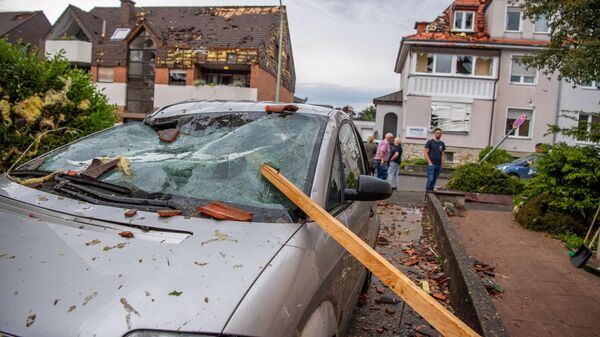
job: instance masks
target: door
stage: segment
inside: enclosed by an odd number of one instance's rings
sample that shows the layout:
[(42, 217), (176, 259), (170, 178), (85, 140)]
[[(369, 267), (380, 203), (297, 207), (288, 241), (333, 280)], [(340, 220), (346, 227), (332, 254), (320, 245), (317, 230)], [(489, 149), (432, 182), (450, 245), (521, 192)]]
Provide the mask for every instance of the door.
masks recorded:
[(395, 113), (391, 112), (388, 112), (384, 117), (383, 133), (381, 136), (382, 140), (383, 139), (387, 133), (391, 133), (395, 138), (397, 135), (397, 131), (398, 117)]
[(155, 65), (156, 45), (149, 32), (145, 30), (141, 30), (135, 38), (131, 42), (129, 46), (128, 73), (127, 96), (126, 108), (127, 112), (148, 114), (154, 111), (154, 71)]

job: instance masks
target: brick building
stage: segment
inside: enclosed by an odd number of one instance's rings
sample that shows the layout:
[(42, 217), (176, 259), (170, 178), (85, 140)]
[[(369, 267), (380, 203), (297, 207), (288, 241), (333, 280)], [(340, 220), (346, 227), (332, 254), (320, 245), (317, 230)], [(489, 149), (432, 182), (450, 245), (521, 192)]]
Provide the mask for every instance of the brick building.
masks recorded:
[(141, 118), (158, 107), (188, 99), (275, 100), (280, 17), (284, 19), (280, 100), (284, 102), (292, 102), (294, 98), (295, 82), (294, 64), (288, 26), (284, 7), (267, 6), (237, 7), (136, 7), (133, 1), (121, 0), (121, 7), (96, 7), (87, 12), (70, 5), (56, 22), (46, 37), (45, 48), (47, 53), (55, 53), (64, 49), (66, 57), (74, 64), (90, 70), (97, 85), (117, 107), (123, 118)]

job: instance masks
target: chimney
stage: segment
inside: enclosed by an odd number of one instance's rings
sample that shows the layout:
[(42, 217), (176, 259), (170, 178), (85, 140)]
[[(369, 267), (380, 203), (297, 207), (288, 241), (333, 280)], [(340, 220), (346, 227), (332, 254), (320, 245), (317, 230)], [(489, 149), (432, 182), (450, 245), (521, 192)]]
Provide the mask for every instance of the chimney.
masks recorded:
[(131, 0), (121, 0), (120, 14), (120, 23), (123, 25), (128, 27), (135, 22), (136, 13), (135, 12), (135, 2)]
[(422, 34), (425, 30), (427, 26), (428, 24), (429, 26), (429, 22), (415, 22), (414, 30), (415, 28), (417, 32), (417, 34)]

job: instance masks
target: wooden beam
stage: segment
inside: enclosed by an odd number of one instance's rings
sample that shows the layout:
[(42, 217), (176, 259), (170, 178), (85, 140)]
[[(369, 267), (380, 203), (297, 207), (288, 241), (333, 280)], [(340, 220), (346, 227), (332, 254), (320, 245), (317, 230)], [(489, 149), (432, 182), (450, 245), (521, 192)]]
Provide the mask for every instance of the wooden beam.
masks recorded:
[(320, 206), (306, 195), (276, 170), (264, 163), (259, 172), (326, 231), (334, 239), (377, 277), (434, 327), (445, 336), (479, 336), (478, 334), (429, 295), (423, 291), (388, 261)]

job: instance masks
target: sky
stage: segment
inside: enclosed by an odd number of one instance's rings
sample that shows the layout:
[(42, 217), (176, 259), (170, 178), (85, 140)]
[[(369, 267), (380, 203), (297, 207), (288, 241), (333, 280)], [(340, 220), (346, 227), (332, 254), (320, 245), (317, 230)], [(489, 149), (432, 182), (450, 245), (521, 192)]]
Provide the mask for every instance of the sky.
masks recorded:
[[(431, 21), (441, 13), (451, 1), (447, 0), (282, 0), (287, 9), (296, 75), (296, 96), (308, 99), (308, 103), (338, 106), (352, 105), (358, 112), (371, 103), (374, 98), (399, 90), (399, 75), (394, 72), (395, 62), (402, 36), (414, 33), (414, 22), (419, 21)], [(117, 7), (121, 4), (119, 0), (0, 0), (0, 11), (35, 10), (42, 10), (53, 24), (70, 2), (84, 10), (89, 10), (96, 6)], [(278, 5), (277, 0), (177, 0), (173, 1), (157, 0), (136, 0), (136, 6), (204, 6), (227, 5)]]

